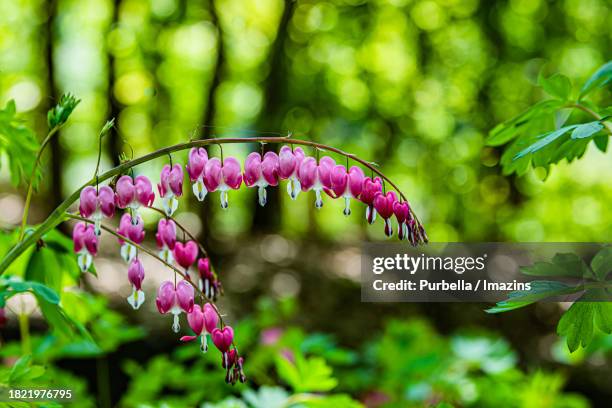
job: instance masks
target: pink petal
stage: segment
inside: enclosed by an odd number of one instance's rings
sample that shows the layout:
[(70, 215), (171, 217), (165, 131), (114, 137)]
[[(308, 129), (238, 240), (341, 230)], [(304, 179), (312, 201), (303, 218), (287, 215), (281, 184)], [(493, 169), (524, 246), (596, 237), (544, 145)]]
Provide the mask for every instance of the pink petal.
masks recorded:
[(274, 186), (278, 185), (279, 169), (279, 159), (277, 154), (273, 152), (267, 152), (264, 156), (261, 167), (263, 176), (266, 181), (270, 186)]
[(160, 286), (157, 294), (156, 303), (158, 310), (161, 314), (165, 314), (175, 305), (176, 299), (176, 293), (175, 288), (173, 282), (168, 281), (164, 281)]
[(280, 149), (279, 156), (279, 175), (281, 179), (286, 179), (292, 176), (296, 170), (297, 166), (297, 161), (292, 150), (290, 146), (284, 146)]
[(343, 165), (337, 165), (332, 169), (330, 177), (331, 183), (331, 188), (335, 194), (336, 198), (337, 197), (343, 196), (347, 188), (348, 182), (348, 175), (346, 169)]
[(262, 175), (261, 168), (261, 155), (257, 152), (251, 152), (247, 157), (245, 161), (244, 178), (245, 184), (249, 187), (253, 186), (260, 179)]
[(219, 318), (218, 314), (212, 305), (207, 302), (204, 306), (204, 310), (203, 312), (205, 328), (208, 333), (212, 333), (212, 332), (217, 326), (219, 322)]
[(135, 194), (136, 190), (131, 177), (127, 175), (123, 175), (125, 176), (120, 177), (116, 184), (116, 204), (121, 208), (125, 208), (133, 201)]
[(320, 159), (318, 167), (318, 174), (320, 183), (327, 189), (332, 189), (331, 176), (332, 170), (335, 166), (335, 162), (331, 157), (325, 156)]
[(356, 166), (352, 166), (349, 171), (348, 177), (349, 191), (353, 197), (358, 198), (362, 192), (363, 187), (363, 183), (365, 176), (361, 168)]
[(182, 336), (180, 339), (181, 342), (187, 342), (191, 341), (196, 340), (198, 336)]
[(180, 197), (182, 194), (184, 175), (183, 170), (181, 165), (175, 164), (170, 172), (168, 181), (170, 189), (171, 189), (175, 196)]
[(136, 197), (139, 203), (144, 206), (148, 206), (152, 205), (154, 200), (155, 196), (152, 189), (152, 185), (149, 179), (146, 176), (140, 175), (134, 179), (135, 190), (136, 192)]
[(96, 188), (92, 186), (88, 186), (81, 190), (80, 196), (79, 211), (82, 217), (88, 218), (96, 211), (97, 207), (97, 195)]
[(144, 272), (144, 268), (142, 264), (138, 258), (134, 258), (130, 264), (128, 271), (128, 279), (133, 286), (137, 289), (135, 290), (141, 290), (141, 285), (145, 275)]
[(238, 189), (242, 181), (242, 177), (240, 163), (234, 157), (229, 157), (224, 160), (222, 171), (222, 176), (224, 181), (227, 186), (233, 189)]
[(194, 305), (194, 298), (195, 294), (193, 286), (184, 280), (179, 282), (176, 288), (176, 295), (178, 304), (186, 313), (190, 313), (193, 309)]
[(222, 178), (222, 169), (220, 160), (217, 158), (213, 158), (207, 161), (205, 166), (204, 181), (207, 190), (212, 192), (216, 191), (221, 182)]
[(188, 164), (186, 167), (191, 181), (195, 181), (200, 178), (203, 178), (205, 166), (208, 160), (208, 156), (205, 149), (200, 147), (201, 148), (193, 148), (190, 150)]
[(318, 167), (316, 161), (316, 159), (312, 157), (307, 157), (301, 164), (298, 170), (298, 176), (301, 186), (303, 192), (309, 191), (313, 187), (316, 180)]
[(204, 313), (199, 305), (194, 305), (192, 311), (187, 314), (187, 319), (190, 326), (196, 335), (201, 335), (204, 329)]
[(113, 217), (115, 210), (114, 193), (111, 187), (107, 186), (101, 186), (98, 192), (98, 202), (101, 210), (104, 216), (109, 217)]

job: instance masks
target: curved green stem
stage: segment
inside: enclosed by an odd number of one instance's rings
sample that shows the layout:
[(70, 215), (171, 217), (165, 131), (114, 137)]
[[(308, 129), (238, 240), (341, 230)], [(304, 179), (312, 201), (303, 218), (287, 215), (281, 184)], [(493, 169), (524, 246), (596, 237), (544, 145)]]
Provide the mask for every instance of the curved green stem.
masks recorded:
[[(7, 253), (0, 264), (0, 276), (13, 261), (47, 232), (58, 225), (63, 221), (66, 210), (79, 199), (80, 191), (85, 187), (103, 181), (124, 173), (131, 168), (172, 152), (215, 144), (258, 143), (287, 143), (312, 147), (332, 152), (349, 158), (359, 163), (378, 175), (396, 190), (404, 201), (408, 201), (406, 197), (392, 181), (374, 165), (352, 154), (334, 147), (310, 141), (293, 139), (286, 137), (255, 137), (251, 138), (216, 138), (200, 140), (195, 140), (166, 147), (123, 163), (89, 181), (82, 186), (57, 207), (38, 228), (22, 240)], [(417, 227), (421, 224), (411, 207), (411, 212), (417, 223)]]
[(36, 159), (30, 176), (22, 218), (20, 234), (19, 235), (19, 241), (22, 241), (25, 233), (25, 229), (29, 212), (33, 190), (33, 185), (36, 175), (42, 154), (45, 148), (59, 129), (57, 126), (51, 129), (43, 141), (37, 153)]

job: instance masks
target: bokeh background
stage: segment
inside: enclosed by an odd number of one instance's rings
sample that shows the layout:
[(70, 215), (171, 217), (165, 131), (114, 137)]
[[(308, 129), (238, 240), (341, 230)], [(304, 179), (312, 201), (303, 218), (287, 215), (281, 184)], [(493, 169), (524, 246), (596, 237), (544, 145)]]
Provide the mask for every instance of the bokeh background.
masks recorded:
[[(535, 84), (539, 70), (562, 72), (579, 84), (610, 58), (612, 49), (612, 9), (606, 0), (513, 0), (509, 1), (447, 0), (337, 0), (333, 1), (221, 0), (214, 1), (160, 0), (22, 1), (0, 2), (0, 104), (15, 98), (18, 109), (42, 137), (46, 130), (46, 112), (63, 92), (72, 92), (83, 100), (44, 158), (46, 182), (35, 196), (30, 222), (41, 221), (59, 202), (92, 176), (97, 155), (98, 131), (108, 118), (116, 117), (116, 126), (103, 142), (102, 169), (118, 164), (119, 155), (138, 156), (164, 146), (196, 138), (274, 134), (303, 138), (333, 145), (379, 164), (407, 195), (433, 241), (611, 241), (611, 156), (590, 147), (582, 161), (554, 166), (549, 174), (534, 171), (522, 177), (504, 176), (498, 164), (500, 150), (484, 146), (488, 130), (546, 96)], [(342, 345), (356, 348), (383, 328), (387, 318), (423, 318), (444, 336), (464, 328), (484, 328), (504, 336), (518, 352), (521, 367), (529, 371), (545, 367), (565, 372), (569, 390), (587, 395), (595, 405), (611, 398), (609, 363), (583, 361), (573, 366), (562, 363), (550, 350), (558, 340), (553, 330), (563, 305), (542, 304), (504, 316), (485, 315), (482, 305), (372, 305), (359, 303), (359, 253), (362, 240), (383, 240), (382, 224), (367, 226), (360, 206), (349, 219), (341, 215), (342, 203), (329, 200), (321, 211), (315, 210), (309, 193), (292, 202), (283, 189), (270, 195), (266, 208), (257, 207), (254, 189), (230, 193), (230, 211), (220, 210), (217, 194), (211, 194), (202, 205), (189, 196), (181, 201), (178, 219), (207, 245), (228, 293), (221, 303), (234, 320), (250, 314), (259, 302), (293, 299), (299, 311), (289, 320), (305, 330), (332, 333)], [(87, 279), (87, 286), (108, 298), (111, 306), (155, 335), (109, 355), (111, 377), (120, 383), (122, 360), (137, 355), (141, 361), (176, 345), (167, 321), (156, 317), (152, 300), (156, 284), (167, 276), (151, 261), (147, 261), (147, 311), (131, 314), (124, 299), (129, 291), (115, 241), (105, 240), (97, 265), (99, 278)], [(0, 222), (4, 228), (16, 225), (21, 219), (24, 192), (11, 189), (7, 175), (1, 173)], [(166, 157), (135, 169), (156, 180)], [(90, 379), (95, 390), (95, 370), (85, 361), (66, 363)], [(224, 146), (224, 154), (243, 158), (258, 145)], [(113, 383), (112, 399), (118, 400), (126, 384)], [(159, 215), (145, 212), (147, 224), (153, 229)], [(176, 153), (172, 160), (184, 163), (187, 154)], [(218, 155), (218, 148), (212, 146), (208, 155)]]

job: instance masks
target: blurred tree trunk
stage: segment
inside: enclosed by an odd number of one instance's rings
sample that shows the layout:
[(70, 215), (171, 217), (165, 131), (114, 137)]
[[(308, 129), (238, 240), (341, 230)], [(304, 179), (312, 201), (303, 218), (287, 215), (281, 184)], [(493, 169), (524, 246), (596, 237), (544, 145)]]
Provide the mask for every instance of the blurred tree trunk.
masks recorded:
[[(209, 0), (209, 10), (211, 22), (216, 28), (217, 31), (216, 58), (212, 74), (212, 78), (207, 90), (207, 94), (205, 110), (203, 114), (203, 122), (202, 139), (212, 138), (214, 121), (216, 111), (215, 98), (216, 92), (221, 82), (222, 72), (224, 68), (225, 51), (223, 40), (223, 31), (217, 13), (214, 0)], [(207, 197), (201, 204), (202, 239), (209, 248), (215, 248), (210, 243), (210, 225), (212, 224), (213, 214), (211, 206), (211, 198)]]
[[(119, 135), (118, 130), (119, 125), (118, 121), (121, 108), (114, 95), (114, 88), (116, 80), (116, 62), (112, 50), (107, 50), (108, 54), (108, 85), (107, 98), (109, 106), (109, 110), (108, 119), (115, 118), (115, 125), (108, 133), (107, 152), (114, 166), (118, 165), (120, 162), (120, 155), (122, 151), (122, 141)], [(109, 28), (109, 32), (113, 30), (119, 24), (119, 12), (121, 5), (121, 0), (114, 0), (113, 5), (113, 13), (111, 22)]]
[[(271, 46), (269, 58), (269, 72), (262, 86), (264, 95), (264, 103), (255, 129), (259, 131), (281, 131), (282, 121), (287, 109), (284, 103), (288, 92), (287, 71), (287, 63), (284, 51), (289, 40), (288, 28), (295, 8), (295, 0), (286, 0), (280, 20), (275, 39)], [(280, 200), (281, 188), (269, 188), (267, 194), (267, 202), (266, 207), (256, 206), (253, 222), (253, 231), (270, 231), (277, 230), (280, 225)], [(275, 149), (274, 145), (269, 149)]]
[[(46, 42), (45, 53), (47, 72), (47, 88), (49, 105), (47, 106), (47, 110), (52, 108), (58, 102), (57, 97), (57, 92), (55, 84), (53, 48), (54, 48), (54, 24), (57, 11), (57, 1), (53, 0), (46, 3), (46, 9), (47, 21), (45, 27), (45, 34)], [(50, 163), (51, 179), (50, 200), (46, 201), (48, 209), (51, 210), (62, 202), (62, 173), (63, 169), (62, 150), (60, 142), (60, 133), (58, 132), (52, 139), (50, 143)]]
[(217, 50), (215, 64), (213, 70), (213, 75), (208, 89), (207, 100), (205, 110), (203, 117), (203, 126), (202, 139), (210, 138), (212, 134), (216, 109), (215, 98), (216, 92), (221, 82), (221, 77), (224, 66), (225, 52), (223, 40), (223, 34), (216, 10), (214, 0), (210, 0), (209, 7), (211, 22), (217, 29), (217, 41), (216, 48)]

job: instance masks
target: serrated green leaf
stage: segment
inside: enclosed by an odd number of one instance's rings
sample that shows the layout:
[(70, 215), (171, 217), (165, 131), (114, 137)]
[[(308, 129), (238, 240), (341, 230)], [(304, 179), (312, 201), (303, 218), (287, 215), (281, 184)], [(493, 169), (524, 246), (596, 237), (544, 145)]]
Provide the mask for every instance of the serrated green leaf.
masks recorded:
[(521, 272), (524, 274), (532, 276), (547, 276), (570, 277), (584, 278), (585, 277), (593, 277), (590, 270), (582, 258), (575, 254), (571, 253), (557, 253), (550, 262), (536, 262), (530, 266), (524, 266), (520, 268)]
[(580, 139), (589, 137), (595, 134), (605, 127), (598, 121), (594, 121), (578, 125), (571, 133), (571, 139)]
[[(13, 100), (9, 101), (4, 109), (0, 111), (0, 156), (3, 152), (8, 161), (10, 172), (11, 183), (16, 187), (23, 181), (26, 182), (30, 177), (33, 171), (39, 144), (35, 135), (32, 130), (25, 126), (22, 120), (17, 116), (15, 104)], [(38, 171), (34, 181), (38, 180), (40, 172)]]
[(337, 384), (337, 380), (332, 377), (332, 369), (326, 364), (325, 360), (319, 357), (313, 357), (306, 359), (301, 353), (297, 352), (294, 354), (295, 364), (286, 359), (283, 355), (276, 358), (276, 365), (279, 376), (282, 379), (296, 392), (322, 392), (332, 390)]
[(557, 327), (557, 331), (559, 335), (563, 335), (567, 337), (567, 344), (570, 352), (573, 352), (581, 346), (586, 348), (591, 341), (593, 336), (593, 321), (595, 309), (594, 308), (595, 303), (591, 302), (575, 302), (565, 313), (560, 320)]
[(565, 101), (568, 99), (571, 91), (571, 82), (567, 76), (558, 73), (554, 74), (548, 78), (546, 78), (540, 73), (538, 80), (538, 84), (550, 95)]
[(586, 95), (590, 92), (595, 89), (600, 88), (606, 85), (612, 81), (612, 60), (598, 69), (585, 83), (581, 89), (580, 98)]
[(600, 250), (594, 257), (591, 262), (591, 268), (593, 272), (598, 280), (605, 280), (606, 276), (612, 271), (612, 247), (608, 246)]
[(610, 335), (612, 332), (612, 302), (596, 302), (595, 305), (594, 318), (595, 326), (605, 333)]

